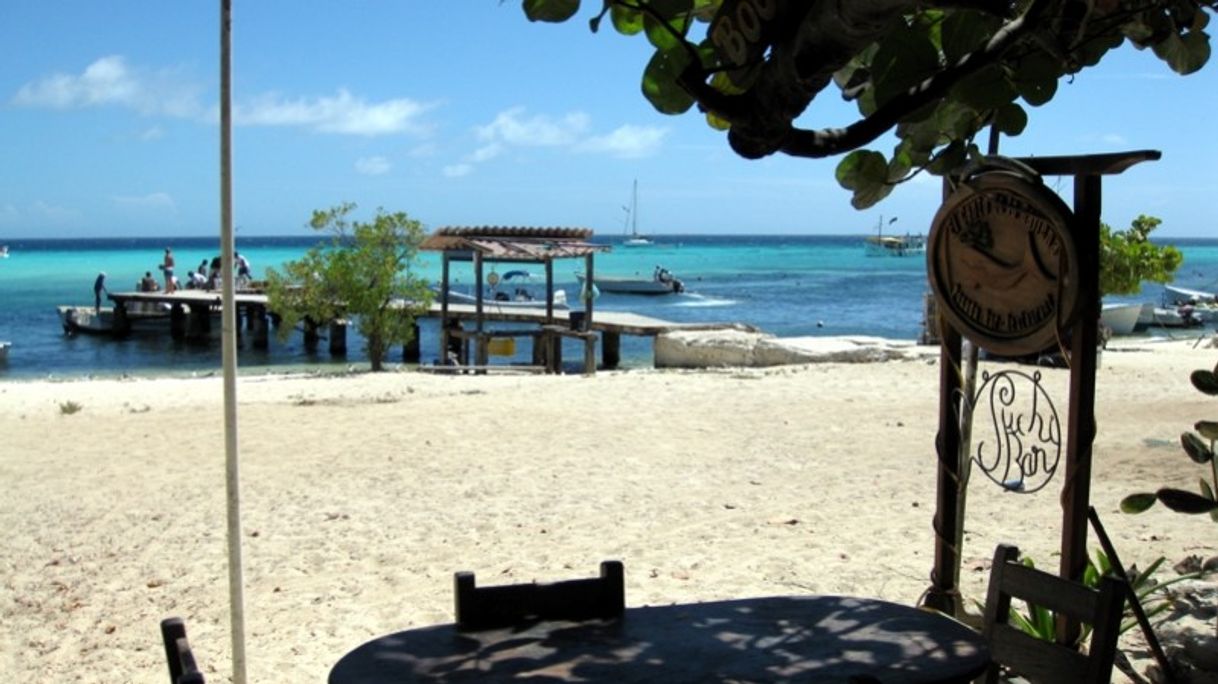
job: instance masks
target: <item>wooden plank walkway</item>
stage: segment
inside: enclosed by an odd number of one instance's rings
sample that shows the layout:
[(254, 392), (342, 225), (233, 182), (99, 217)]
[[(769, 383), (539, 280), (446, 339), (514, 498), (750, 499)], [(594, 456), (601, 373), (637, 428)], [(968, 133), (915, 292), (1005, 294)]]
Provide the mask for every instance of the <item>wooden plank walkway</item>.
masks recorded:
[[(704, 330), (725, 329), (756, 330), (753, 326), (740, 323), (708, 322), (675, 322), (633, 313), (598, 309), (594, 311), (591, 329), (597, 331), (638, 336), (654, 337), (665, 332), (680, 330)], [(219, 291), (195, 290), (179, 290), (170, 294), (162, 292), (132, 292), (110, 293), (109, 298), (117, 303), (150, 302), (183, 305), (189, 307), (207, 306), (218, 307), (222, 305)], [(483, 308), (483, 319), (488, 322), (520, 322), (541, 325), (547, 323), (544, 307), (505, 307), (487, 301)], [(237, 293), (234, 298), (238, 307), (268, 309), (268, 296), (258, 293)], [(476, 320), (475, 305), (450, 303), (448, 308), (450, 317), (465, 321)], [(571, 310), (554, 309), (555, 322), (569, 325)], [(440, 302), (434, 302), (424, 317), (438, 318), (442, 312)]]

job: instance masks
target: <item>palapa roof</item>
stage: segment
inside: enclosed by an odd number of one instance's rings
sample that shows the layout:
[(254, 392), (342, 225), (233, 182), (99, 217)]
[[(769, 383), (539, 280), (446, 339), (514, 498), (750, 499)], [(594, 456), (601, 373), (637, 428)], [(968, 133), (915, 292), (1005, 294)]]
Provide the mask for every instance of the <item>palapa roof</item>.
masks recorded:
[(473, 252), (477, 252), (485, 259), (492, 260), (545, 262), (553, 259), (581, 257), (595, 252), (608, 251), (609, 247), (588, 242), (594, 232), (589, 228), (481, 226), (483, 227), (444, 227), (436, 230), (425, 239), (419, 248), (426, 251), (441, 251), (455, 254), (458, 258), (471, 257)]

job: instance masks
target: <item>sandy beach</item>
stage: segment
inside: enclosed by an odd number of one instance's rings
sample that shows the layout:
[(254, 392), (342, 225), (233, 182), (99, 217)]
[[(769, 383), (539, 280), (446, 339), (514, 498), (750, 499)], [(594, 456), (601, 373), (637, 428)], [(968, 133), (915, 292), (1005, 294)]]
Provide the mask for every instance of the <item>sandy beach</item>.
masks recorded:
[[(410, 372), (314, 377), (249, 377), (239, 382), (249, 673), (251, 682), (322, 682), (340, 656), (375, 635), (452, 620), (452, 572), (473, 569), (487, 584), (591, 576), (603, 558), (625, 561), (628, 606), (780, 594), (828, 593), (873, 596), (913, 604), (927, 587), (932, 563), (939, 366), (933, 359), (863, 364), (816, 364), (760, 369), (612, 372), (581, 376), (439, 376)], [(221, 379), (186, 379), (7, 382), (0, 386), (0, 480), (5, 484), (0, 551), (0, 679), (12, 682), (163, 682), (166, 675), (157, 622), (170, 615), (183, 616), (208, 681), (228, 681), (230, 665)], [(1193, 347), (1192, 341), (1109, 347), (1099, 368), (1092, 498), (1125, 561), (1144, 567), (1157, 557), (1218, 556), (1213, 522), (1156, 508), (1139, 516), (1122, 515), (1117, 504), (1127, 494), (1168, 485), (1194, 490), (1206, 471), (1183, 456), (1177, 438), (1196, 421), (1218, 417), (1218, 405), (1188, 385), (1191, 370), (1215, 367), (1218, 351)], [(1047, 569), (1056, 569), (1061, 521), (1060, 476), (1044, 491), (1029, 495), (1010, 494), (978, 475), (969, 490), (962, 582), (966, 597), (983, 603), (990, 556), (998, 540), (1015, 543)], [(1041, 369), (1065, 423), (1067, 370)], [(1126, 643), (1136, 663), (1146, 662), (1136, 639)]]

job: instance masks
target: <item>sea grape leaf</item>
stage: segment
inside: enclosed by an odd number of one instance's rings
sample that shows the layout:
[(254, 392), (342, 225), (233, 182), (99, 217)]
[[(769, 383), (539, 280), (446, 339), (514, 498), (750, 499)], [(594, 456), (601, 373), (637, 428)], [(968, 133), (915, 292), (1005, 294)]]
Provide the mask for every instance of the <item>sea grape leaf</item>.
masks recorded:
[(1039, 106), (1051, 101), (1056, 92), (1061, 72), (1061, 66), (1059, 62), (1043, 52), (1036, 52), (1020, 60), (1012, 77), (1014, 86), (1020, 96), (1031, 106)]
[(855, 150), (842, 159), (836, 170), (836, 177), (841, 187), (853, 191), (852, 204), (857, 209), (870, 207), (891, 192), (892, 186), (887, 183), (889, 170), (887, 161), (882, 154), (869, 150)]
[(870, 65), (874, 95), (874, 101), (877, 106), (882, 106), (894, 98), (903, 94), (911, 87), (939, 71), (940, 67), (938, 51), (925, 31), (920, 31), (913, 27), (895, 28), (879, 46)]
[(1211, 500), (1215, 500), (1214, 493), (1209, 483), (1203, 478), (1199, 478), (1200, 488), (1203, 496)]
[(689, 13), (692, 9), (692, 0), (653, 0), (649, 6), (665, 20), (659, 20), (649, 12), (643, 15), (645, 32), (649, 41), (656, 49), (665, 50), (676, 48), (684, 43), (679, 36), (684, 36), (687, 31), (692, 20)]
[(1194, 433), (1188, 432), (1181, 434), (1181, 444), (1190, 459), (1199, 464), (1206, 464), (1211, 462), (1214, 457), (1214, 453), (1204, 441)]
[(1190, 374), (1190, 382), (1200, 391), (1209, 395), (1218, 395), (1218, 368), (1215, 372), (1200, 370), (1195, 371)]
[(1197, 514), (1206, 513), (1218, 509), (1218, 502), (1188, 491), (1170, 488), (1163, 488), (1157, 491), (1157, 497), (1165, 506), (1174, 511), (1189, 514)]
[(1218, 440), (1218, 422), (1208, 421), (1200, 421), (1194, 424), (1194, 429), (1204, 437), (1210, 440)]
[(1137, 493), (1126, 496), (1120, 503), (1120, 509), (1123, 513), (1134, 514), (1143, 512), (1151, 507), (1156, 502), (1157, 498), (1154, 493)]
[(624, 35), (634, 35), (644, 31), (644, 25), (643, 12), (617, 4), (611, 6), (610, 15), (611, 21), (616, 31)]
[(692, 97), (677, 84), (677, 77), (688, 64), (689, 56), (684, 50), (677, 48), (656, 51), (645, 70), (642, 83), (642, 91), (647, 100), (659, 111), (666, 114), (681, 114), (691, 108), (694, 102)]
[(1016, 103), (1011, 102), (1004, 105), (995, 111), (993, 122), (999, 131), (1009, 136), (1016, 136), (1022, 133), (1028, 122), (1028, 116), (1024, 109)]
[(1198, 70), (1205, 65), (1209, 58), (1211, 50), (1208, 35), (1203, 31), (1190, 31), (1182, 36), (1175, 34), (1169, 34), (1167, 38), (1153, 46), (1154, 53), (1169, 65), (1173, 70), (1182, 75), (1190, 74)]
[(532, 21), (554, 22), (554, 23), (566, 21), (578, 11), (580, 4), (580, 0), (524, 0), (523, 8), (528, 19)]
[(947, 16), (941, 24), (939, 33), (941, 50), (948, 65), (954, 64), (961, 58), (982, 46), (987, 36), (991, 36), (1000, 21), (997, 17), (977, 12), (957, 11)]

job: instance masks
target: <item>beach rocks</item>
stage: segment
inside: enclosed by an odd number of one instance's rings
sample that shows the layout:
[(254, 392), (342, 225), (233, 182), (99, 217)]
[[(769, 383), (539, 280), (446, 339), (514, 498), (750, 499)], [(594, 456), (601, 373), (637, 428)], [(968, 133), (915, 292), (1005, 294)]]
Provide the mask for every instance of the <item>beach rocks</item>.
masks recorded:
[(938, 347), (919, 347), (913, 343), (866, 336), (842, 337), (812, 337), (780, 338), (764, 333), (735, 330), (691, 330), (667, 332), (658, 336), (655, 343), (655, 366), (659, 368), (761, 367), (791, 364), (832, 362), (841, 363), (875, 362), (937, 355)]

